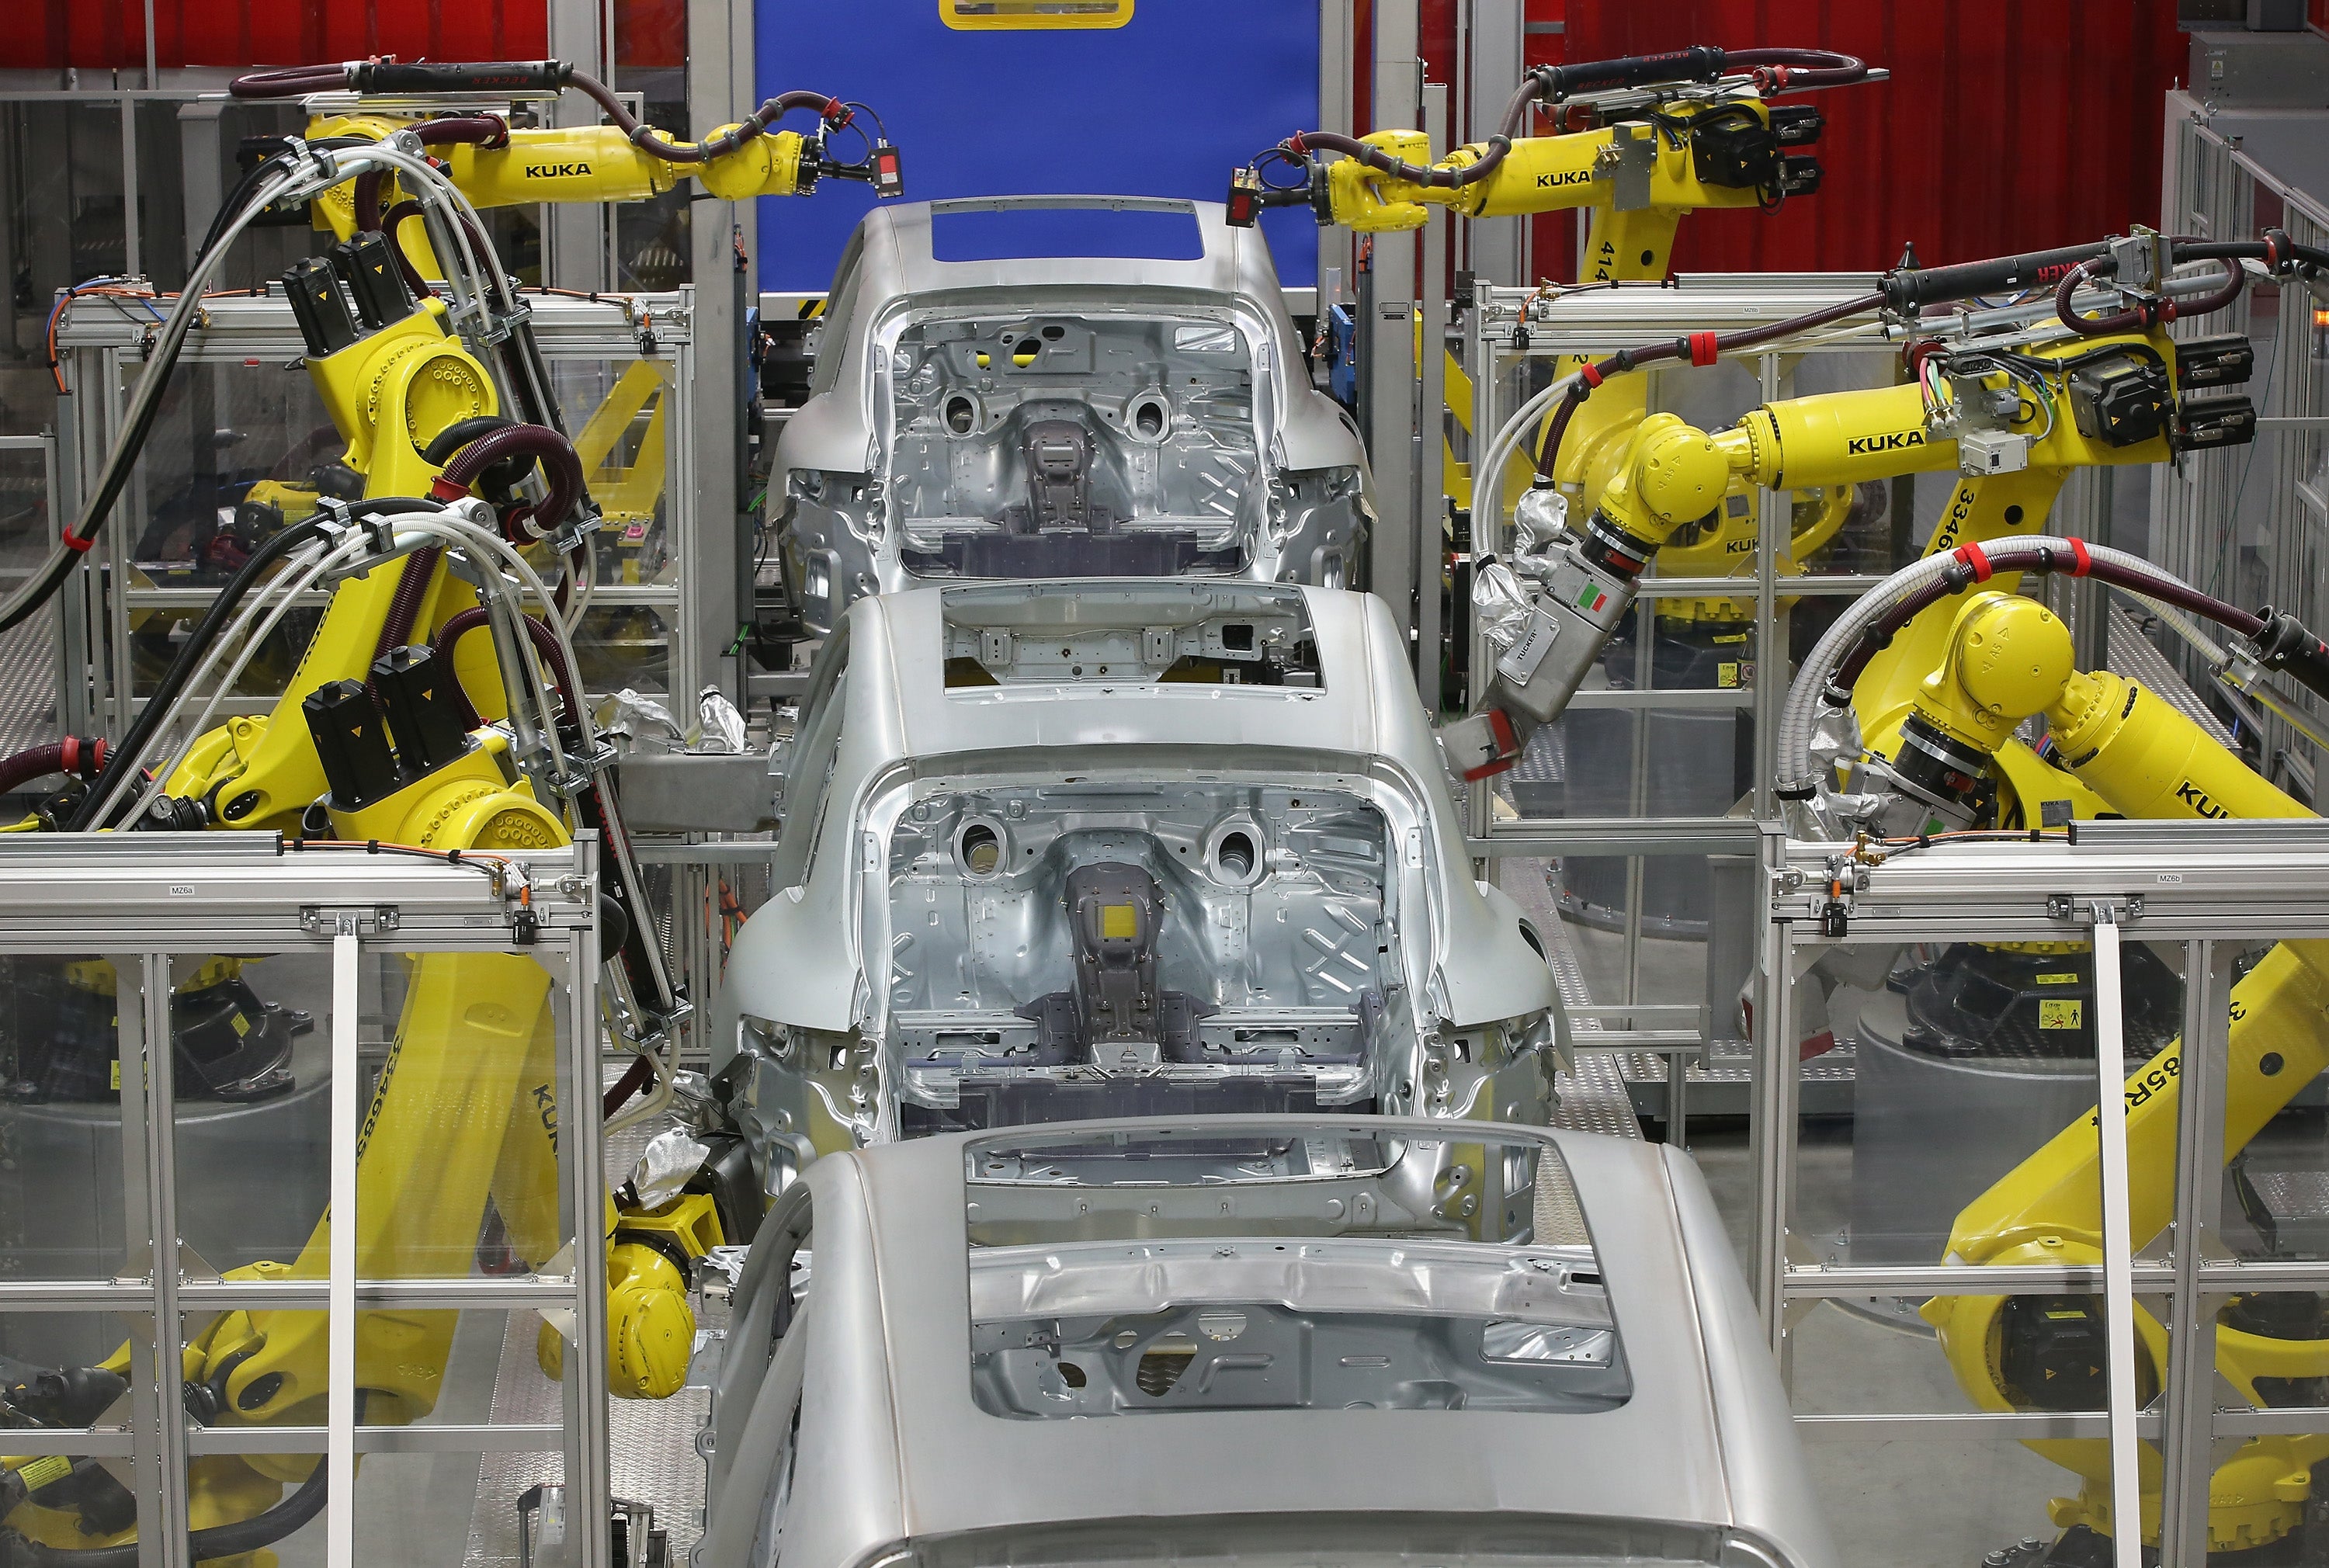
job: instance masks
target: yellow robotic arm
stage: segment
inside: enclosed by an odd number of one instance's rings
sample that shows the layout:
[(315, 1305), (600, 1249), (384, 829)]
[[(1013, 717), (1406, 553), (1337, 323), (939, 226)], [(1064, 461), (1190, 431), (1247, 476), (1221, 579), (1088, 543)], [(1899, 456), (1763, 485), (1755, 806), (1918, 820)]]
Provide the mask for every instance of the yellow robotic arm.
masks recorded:
[[(1567, 529), (1568, 502), (1555, 480), (1567, 419), (1558, 413), (1537, 482), (1515, 511), (1523, 549), (1513, 564), (1540, 582), (1526, 625), (1497, 660), (1489, 694), (1480, 710), (1442, 730), (1451, 755), (1467, 777), (1485, 777), (1516, 762), (1529, 733), (1561, 712), (1633, 602), (1638, 574), (1683, 525), (1721, 528), (1714, 502), (1737, 486), (1821, 493), (1916, 473), (1957, 470), (1963, 477), (1928, 549), (1954, 549), (1979, 528), (1990, 536), (2038, 531), (2063, 480), (2074, 467), (2162, 462), (2175, 449), (2249, 439), (2254, 419), (2244, 399), (2218, 399), (2196, 418), (2179, 399), (2179, 371), (2215, 387), (2245, 378), (2250, 359), (2244, 338), (2178, 343), (2155, 327), (2032, 344), (2025, 349), (1918, 344), (1912, 383), (1782, 399), (1750, 411), (1730, 430), (1696, 436), (1722, 471), (1715, 492), (1688, 516), (1643, 507), (1640, 497), (1657, 490), (1681, 422), (1670, 414), (1640, 420), (1609, 472), (1582, 533)], [(1938, 662), (1947, 623), (1926, 615), (1912, 624), (1861, 673), (1854, 703), (1870, 750), (1889, 746), (1906, 713), (1911, 687)], [(1623, 379), (1645, 359), (1711, 352), (1715, 345), (1685, 340), (1592, 366), (1579, 389)], [(1573, 392), (1562, 413), (1593, 406)], [(1822, 314), (1872, 307), (1873, 299)]]
[[(1793, 151), (1816, 141), (1824, 122), (1814, 108), (1768, 106), (1769, 95), (1881, 79), (1857, 59), (1824, 51), (1768, 49), (1730, 52), (1700, 46), (1659, 55), (1543, 67), (1529, 72), (1507, 104), (1497, 134), (1433, 161), (1424, 132), (1393, 129), (1355, 138), (1327, 132), (1300, 132), (1232, 174), (1229, 221), (1249, 225), (1263, 207), (1307, 203), (1321, 221), (1367, 231), (1420, 228), (1433, 202), (1471, 217), (1498, 217), (1591, 207), (1623, 213), (1655, 211), (1648, 225), (1664, 230), (1664, 243), (1640, 247), (1664, 252), (1679, 213), (1701, 207), (1768, 206), (1818, 187), (1817, 160)], [(1543, 137), (1521, 136), (1535, 105), (1598, 117), (1599, 127)], [(1648, 237), (1611, 233), (1587, 260), (1588, 276), (1613, 277), (1630, 240)], [(1292, 183), (1272, 183), (1265, 171), (1288, 164), (1303, 176)], [(1340, 153), (1342, 161), (1327, 165), (1315, 155)]]
[[(1788, 49), (1731, 52), (1702, 47), (1654, 56), (1542, 68), (1528, 74), (1506, 108), (1499, 134), (1434, 161), (1424, 132), (1390, 129), (1358, 138), (1301, 132), (1233, 174), (1228, 211), (1232, 225), (1254, 222), (1261, 207), (1307, 203), (1319, 221), (1366, 232), (1419, 229), (1434, 203), (1476, 219), (1589, 209), (1581, 282), (1654, 281), (1665, 277), (1680, 219), (1698, 208), (1776, 208), (1788, 196), (1815, 192), (1822, 172), (1809, 148), (1825, 127), (1817, 108), (1766, 103), (1770, 93), (1874, 80), (1883, 76), (1848, 56)], [(1607, 477), (1647, 406), (1644, 378), (1622, 375), (1579, 420), (1562, 478)], [(1591, 127), (1543, 136), (1518, 136), (1538, 103), (1603, 120)], [(1850, 497), (1829, 495), (1792, 544), (1807, 552), (1843, 525)], [(1303, 172), (1294, 183), (1270, 184), (1267, 171), (1280, 164)], [(1756, 497), (1744, 491), (1743, 521), (1751, 533)], [(1719, 558), (1727, 540), (1693, 541)], [(1582, 361), (1557, 364), (1557, 376), (1575, 371)], [(1331, 164), (1315, 155), (1344, 154)]]
[[(2035, 600), (1994, 589), (1934, 606), (1946, 615), (1946, 654), (1916, 687), (1908, 727), (1923, 738), (1915, 753), (1949, 759), (1921, 773), (1922, 790), (1953, 792), (1970, 805), (1985, 793), (1976, 774), (2025, 718), (2043, 714), (2057, 765), (2117, 812), (2134, 818), (2202, 820), (2310, 816), (2304, 806), (2258, 776), (2171, 703), (2112, 672), (2075, 671), (2068, 630)], [(2081, 1296), (1939, 1296), (1924, 1308), (1960, 1385), (1985, 1410), (2090, 1410), (2101, 1401), (2099, 1302)], [(2228, 1161), (2329, 1065), (2329, 941), (2308, 939), (2277, 944), (2232, 989), (2224, 1143)], [(1951, 1233), (1948, 1261), (1971, 1264), (2097, 1264), (2102, 1260), (2098, 1152), (2091, 1115), (2065, 1129), (1961, 1212)], [(2303, 1521), (2313, 1465), (2329, 1457), (2329, 1437), (2264, 1435), (2220, 1450), (2209, 1497), (2211, 1550), (2248, 1550), (2280, 1541)], [(2126, 1082), (2131, 1242), (2139, 1250), (2164, 1229), (2173, 1213), (2181, 1041), (2169, 1045)], [(2216, 1329), (2216, 1370), (2251, 1404), (2270, 1404), (2258, 1381), (2329, 1376), (2329, 1339), (2277, 1338), (2221, 1323)], [(2108, 1530), (2108, 1444), (2096, 1440), (2035, 1440), (2029, 1446), (2081, 1477), (2080, 1495), (2054, 1503), (2053, 1520), (2073, 1535)], [(2139, 1392), (2156, 1393), (2166, 1364), (2168, 1330), (2138, 1304)], [(2155, 1540), (2160, 1516), (2159, 1465), (2146, 1456), (2141, 1511), (2147, 1539)]]
[[(888, 140), (877, 115), (864, 107), (813, 92), (789, 91), (767, 101), (745, 120), (720, 127), (699, 143), (673, 138), (640, 122), (610, 89), (565, 62), (402, 63), (390, 59), (249, 73), (231, 84), (236, 97), (250, 99), (304, 98), (319, 92), (353, 90), (362, 96), (424, 100), (434, 96), (453, 104), (554, 92), (570, 87), (595, 99), (611, 124), (576, 127), (513, 127), (500, 115), (483, 112), (414, 113), (400, 108), (318, 115), (306, 127), (311, 142), (342, 137), (377, 141), (408, 132), (441, 158), (452, 182), (477, 209), (542, 202), (614, 202), (644, 200), (673, 188), (683, 174), (692, 174), (714, 196), (731, 201), (807, 193), (825, 177), (864, 181), (882, 197), (902, 194), (899, 150)], [(400, 192), (391, 180), (338, 187), (316, 202), (317, 222), (343, 239), (379, 226), (384, 214), (398, 214)], [(848, 127), (863, 134), (863, 156), (845, 161), (830, 154), (827, 136)], [(420, 277), (440, 277), (425, 237), (416, 234), (405, 250)], [(773, 130), (777, 119), (797, 109), (815, 109), (818, 127), (810, 133)], [(401, 227), (401, 217), (386, 219), (392, 234)], [(873, 122), (872, 133), (863, 133), (860, 117)]]
[[(286, 276), (316, 387), (365, 483), (365, 500), (327, 502), (265, 544), (212, 610), (72, 814), (72, 826), (101, 826), (116, 804), (137, 800), (140, 820), (166, 827), (286, 828), (348, 854), (375, 840), (397, 852), (463, 852), (491, 865), (499, 850), (558, 845), (583, 824), (604, 832), (616, 867), (630, 859), (611, 795), (590, 770), (592, 746), (566, 639), (552, 620), (524, 616), (502, 586), (504, 568), (527, 578), (551, 616), (561, 607), (514, 551), (534, 534), (561, 549), (581, 493), (582, 464), (555, 430), (502, 419), (496, 376), (450, 332), (444, 303), (406, 292), (383, 238), (367, 233)], [(515, 1254), (538, 1271), (558, 1267), (557, 1120), (549, 973), (520, 955), (429, 954), (415, 956), (389, 1065), (374, 1091), (358, 1157), (359, 1203), (352, 1216), (324, 1216), (297, 1259), (253, 1265), (240, 1278), (320, 1278), (335, 1220), (355, 1226), (362, 1274), (389, 1280), (469, 1272), (487, 1214), (497, 1216)], [(730, 1170), (698, 1188), (608, 1206), (608, 1378), (618, 1395), (659, 1398), (682, 1382), (693, 1338), (686, 1288), (692, 1261), (758, 1224), (757, 1189)], [(338, 582), (319, 630), (276, 711), (203, 733), (146, 798), (126, 792), (178, 704), (191, 671), (246, 597), (289, 591), (266, 573), (311, 545), (328, 545), (363, 573)], [(310, 1420), (326, 1391), (324, 1313), (263, 1310), (227, 1314), (195, 1333), (184, 1358), (190, 1411), (217, 1425)], [(314, 1514), (321, 1483), (308, 1457), (213, 1455), (188, 1467), (189, 1517), (196, 1556), (241, 1562)], [(135, 1521), (86, 1464), (0, 1458), (0, 1558), (24, 1541), (63, 1551), (124, 1544)], [(413, 1422), (435, 1407), (455, 1317), (450, 1312), (366, 1310), (356, 1326), (362, 1421)], [(644, 920), (609, 914), (635, 1004), (621, 1021), (641, 1041), (685, 1012)], [(71, 1392), (108, 1387), (104, 1367), (33, 1376), (61, 1394), (25, 1395), (15, 1368), (0, 1364), (0, 1428), (23, 1416), (52, 1424), (86, 1425)], [(531, 497), (495, 491), (499, 517), (467, 487), (526, 483), (538, 459), (544, 472)], [(547, 737), (495, 718), (508, 705), (541, 712)], [(453, 549), (495, 597), (488, 606), (454, 569)], [(610, 878), (602, 896), (616, 912), (641, 906)], [(382, 518), (460, 520), (401, 532)], [(528, 478), (495, 480), (498, 457), (522, 463)], [(555, 1332), (540, 1347), (553, 1376), (563, 1359)]]

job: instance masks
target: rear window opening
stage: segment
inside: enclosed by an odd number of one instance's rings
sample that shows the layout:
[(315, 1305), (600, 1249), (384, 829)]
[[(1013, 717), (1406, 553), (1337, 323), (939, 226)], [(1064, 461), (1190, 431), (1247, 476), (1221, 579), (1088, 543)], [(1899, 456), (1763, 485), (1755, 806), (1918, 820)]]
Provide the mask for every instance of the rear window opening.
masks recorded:
[(1075, 258), (1193, 261), (1203, 258), (1203, 238), (1193, 206), (1179, 205), (1171, 210), (1141, 209), (1015, 207), (989, 211), (932, 209), (931, 249), (935, 260), (951, 262)]
[(974, 1399), (988, 1414), (1028, 1420), (1163, 1413), (1189, 1410), (1416, 1409), (1587, 1413), (1619, 1407), (1632, 1394), (1622, 1336), (1566, 1168), (1551, 1141), (1485, 1131), (1476, 1143), (1306, 1120), (1300, 1124), (1059, 1133), (1035, 1128), (981, 1140), (966, 1150)]

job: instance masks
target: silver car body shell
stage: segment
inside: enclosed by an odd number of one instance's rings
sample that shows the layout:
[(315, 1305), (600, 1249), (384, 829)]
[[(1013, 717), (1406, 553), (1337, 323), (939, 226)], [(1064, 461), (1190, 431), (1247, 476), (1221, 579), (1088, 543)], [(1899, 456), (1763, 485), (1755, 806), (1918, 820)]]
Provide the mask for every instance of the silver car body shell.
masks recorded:
[[(1014, 314), (1088, 315), (1192, 314), (1232, 324), (1246, 344), (1253, 377), (1253, 443), (1267, 480), (1339, 470), (1355, 474), (1366, 520), (1375, 515), (1372, 483), (1357, 427), (1336, 402), (1309, 384), (1306, 358), (1260, 230), (1229, 227), (1221, 203), (1127, 197), (1015, 197), (883, 205), (870, 211), (844, 251), (823, 322), (810, 396), (789, 418), (777, 445), (769, 493), (804, 617), (816, 631), (829, 631), (849, 602), (868, 594), (898, 592), (923, 582), (901, 559), (904, 530), (896, 510), (889, 457), (897, 442), (891, 355), (902, 331), (934, 321)], [(1080, 206), (1190, 213), (1202, 242), (1196, 259), (1041, 258), (955, 262), (933, 256), (933, 214)], [(1267, 529), (1249, 530), (1241, 575), (1258, 580), (1317, 582), (1316, 559), (1346, 560), (1356, 537), (1310, 539), (1300, 530), (1280, 539)], [(819, 523), (809, 540), (807, 518), (794, 516), (795, 475), (844, 475), (865, 485), (877, 524)], [(825, 593), (815, 592), (820, 568), (827, 575)], [(1339, 565), (1324, 586), (1341, 586)]]
[[(1724, 1544), (1724, 1563), (1830, 1568), (1837, 1562), (1816, 1508), (1784, 1392), (1702, 1177), (1689, 1157), (1669, 1147), (1570, 1131), (1504, 1128), (1557, 1146), (1592, 1235), (1611, 1304), (1634, 1353), (1632, 1395), (1619, 1407), (1576, 1415), (1454, 1409), (1188, 1411), (1132, 1419), (1015, 1421), (984, 1413), (972, 1395), (963, 1135), (949, 1135), (819, 1160), (809, 1171), (816, 1260), (796, 1462), (782, 1549), (784, 1568), (856, 1568), (916, 1540), (1079, 1521), (1130, 1521), (1155, 1531), (1174, 1519), (1339, 1516), (1436, 1516), (1457, 1523), (1553, 1518), (1671, 1522), (1707, 1527)], [(725, 1507), (760, 1508), (761, 1498), (712, 1498), (712, 1528)], [(1429, 1122), (1384, 1119), (1386, 1129), (1429, 1132)], [(720, 1413), (723, 1432), (742, 1425), (744, 1411)]]
[[(723, 1065), (744, 1018), (833, 1035), (881, 1033), (888, 1004), (887, 842), (917, 790), (985, 777), (1056, 779), (1070, 772), (1163, 784), (1204, 776), (1257, 779), (1328, 775), (1379, 812), (1392, 836), (1400, 909), (1426, 912), (1422, 940), (1407, 919), (1397, 942), (1418, 1034), (1550, 1019), (1559, 1001), (1555, 981), (1508, 896), (1475, 878), (1440, 754), (1388, 612), (1374, 596), (1334, 588), (1282, 587), (1234, 592), (1298, 595), (1315, 635), (1323, 688), (1297, 692), (1244, 686), (1065, 684), (949, 690), (941, 681), (948, 588), (928, 588), (858, 601), (844, 617), (838, 739), (823, 781), (797, 775), (821, 765), (796, 756), (787, 792), (787, 835), (809, 834), (816, 847), (798, 882), (778, 887), (734, 939), (715, 1023), (715, 1070)], [(1029, 604), (1072, 618), (1080, 595), (1105, 591), (1160, 601), (1206, 592), (1202, 583), (1122, 579), (1028, 585)], [(1508, 1121), (1542, 1115), (1542, 1106), (1511, 1114), (1503, 1104), (1447, 1107), (1454, 1113)]]

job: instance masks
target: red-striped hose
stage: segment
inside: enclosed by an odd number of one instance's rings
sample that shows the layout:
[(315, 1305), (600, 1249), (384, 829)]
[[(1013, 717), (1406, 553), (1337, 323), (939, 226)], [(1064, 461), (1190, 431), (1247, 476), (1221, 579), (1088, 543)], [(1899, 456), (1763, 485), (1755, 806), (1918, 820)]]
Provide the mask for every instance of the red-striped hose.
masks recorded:
[(101, 737), (67, 737), (59, 741), (31, 747), (0, 759), (0, 794), (11, 793), (34, 780), (58, 774), (73, 774), (83, 778), (94, 778), (101, 769), (108, 744)]

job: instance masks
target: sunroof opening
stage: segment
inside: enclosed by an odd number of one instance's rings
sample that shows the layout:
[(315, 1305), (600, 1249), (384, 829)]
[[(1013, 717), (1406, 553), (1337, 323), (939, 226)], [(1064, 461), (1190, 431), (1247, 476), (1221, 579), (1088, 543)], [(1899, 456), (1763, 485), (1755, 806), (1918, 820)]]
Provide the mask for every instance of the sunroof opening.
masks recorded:
[(1198, 260), (1203, 257), (1203, 238), (1192, 205), (1120, 207), (1097, 205), (1009, 207), (988, 210), (933, 210), (931, 255), (941, 263), (1053, 258)]

